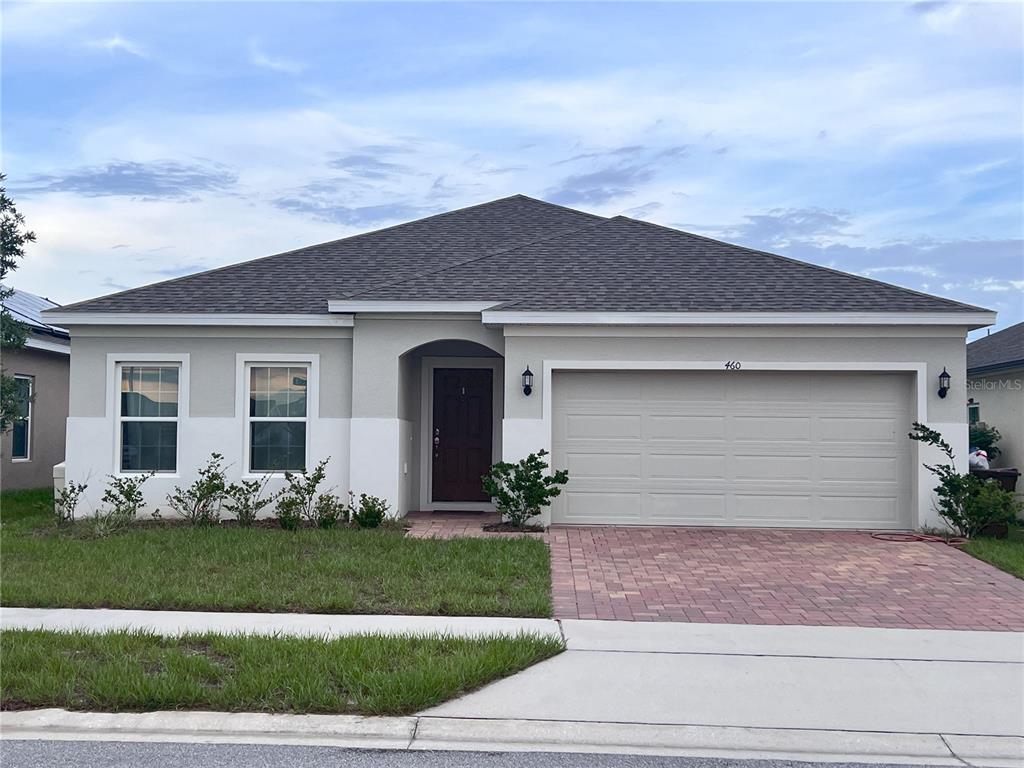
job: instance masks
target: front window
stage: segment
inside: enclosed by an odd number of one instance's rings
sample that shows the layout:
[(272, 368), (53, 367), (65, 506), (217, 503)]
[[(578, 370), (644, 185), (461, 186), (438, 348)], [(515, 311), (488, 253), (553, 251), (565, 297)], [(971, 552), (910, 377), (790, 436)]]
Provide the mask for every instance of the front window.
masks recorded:
[(17, 399), (17, 409), (14, 416), (12, 426), (12, 459), (25, 461), (30, 460), (31, 438), (32, 402), (34, 391), (34, 381), (32, 377), (24, 376), (15, 376)]
[(968, 404), (968, 416), (969, 425), (973, 425), (979, 423), (981, 419), (980, 414), (980, 404), (972, 402)]
[(121, 472), (176, 472), (178, 424), (179, 367), (172, 365), (140, 365), (122, 364), (120, 368), (119, 424), (121, 445)]
[(248, 388), (249, 471), (256, 472), (306, 471), (307, 403), (308, 367), (301, 365), (253, 365), (249, 367)]

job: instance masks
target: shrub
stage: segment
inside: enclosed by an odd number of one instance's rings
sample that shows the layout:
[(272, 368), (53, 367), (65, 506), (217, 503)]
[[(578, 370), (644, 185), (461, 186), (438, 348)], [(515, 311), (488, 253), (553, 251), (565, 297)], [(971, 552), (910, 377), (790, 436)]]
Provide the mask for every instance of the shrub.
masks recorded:
[(969, 445), (973, 448), (984, 450), (991, 462), (995, 462), (1001, 452), (1000, 448), (995, 445), (1001, 439), (1001, 435), (995, 427), (991, 427), (981, 423), (977, 423), (970, 426), (969, 431)]
[(64, 487), (55, 494), (54, 513), (57, 525), (62, 526), (74, 523), (76, 509), (80, 498), (89, 485), (82, 483), (76, 483), (72, 481), (66, 483)]
[(990, 523), (1012, 522), (1020, 505), (1014, 500), (1012, 493), (1004, 490), (994, 481), (982, 479), (974, 475), (957, 473), (953, 465), (955, 458), (950, 445), (942, 438), (941, 434), (916, 421), (909, 438), (939, 448), (949, 458), (949, 464), (923, 465), (939, 479), (939, 485), (934, 489), (937, 499), (935, 509), (958, 535), (970, 538), (976, 535)]
[(211, 526), (220, 521), (220, 510), (226, 490), (226, 479), (222, 465), (223, 455), (213, 452), (206, 466), (198, 470), (198, 478), (190, 485), (183, 489), (179, 486), (175, 487), (172, 493), (167, 495), (168, 506), (178, 515), (194, 526)]
[(318, 490), (326, 475), (325, 470), (329, 457), (318, 463), (314, 470), (304, 475), (288, 472), (283, 473), (288, 486), (279, 496), (274, 513), (283, 529), (296, 530), (303, 519), (314, 521), (314, 508), (318, 495)]
[(259, 481), (251, 480), (229, 485), (224, 492), (224, 507), (229, 513), (233, 514), (241, 527), (251, 527), (258, 518), (259, 514), (263, 509), (274, 501), (275, 497), (263, 495), (271, 476), (267, 474)]
[(552, 499), (561, 494), (560, 486), (568, 482), (568, 470), (560, 470), (550, 474), (545, 472), (549, 465), (543, 459), (548, 451), (542, 450), (516, 463), (499, 462), (493, 465), (488, 474), (482, 477), (484, 491), (493, 499), (499, 512), (513, 526), (523, 528), (530, 519), (540, 514), (543, 507), (549, 506)]
[(95, 534), (102, 537), (122, 530), (134, 522), (145, 500), (141, 489), (146, 481), (155, 475), (154, 470), (146, 473), (124, 477), (109, 476), (111, 481), (102, 495), (102, 503), (108, 506), (98, 511), (93, 521), (93, 529)]
[(362, 493), (359, 497), (359, 504), (353, 505), (351, 515), (354, 523), (360, 528), (376, 528), (380, 526), (387, 516), (389, 506), (384, 499)]
[(334, 494), (322, 494), (314, 501), (309, 519), (316, 527), (323, 529), (333, 528), (340, 522), (348, 522), (350, 512), (349, 507)]

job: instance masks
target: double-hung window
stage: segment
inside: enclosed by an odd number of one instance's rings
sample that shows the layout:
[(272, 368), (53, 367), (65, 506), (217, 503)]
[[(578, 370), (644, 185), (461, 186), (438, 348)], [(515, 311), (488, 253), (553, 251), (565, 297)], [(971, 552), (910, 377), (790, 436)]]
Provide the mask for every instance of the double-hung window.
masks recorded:
[(306, 467), (307, 423), (307, 397), (309, 374), (309, 366), (300, 364), (249, 364), (247, 380), (248, 424), (248, 470), (254, 473), (291, 471), (305, 472)]
[(121, 363), (118, 368), (120, 384), (119, 403), (120, 472), (176, 472), (178, 430), (180, 365)]
[(32, 377), (15, 375), (17, 401), (17, 409), (12, 421), (12, 452), (11, 459), (19, 461), (26, 461), (30, 460), (31, 442), (31, 429), (34, 388), (34, 381)]

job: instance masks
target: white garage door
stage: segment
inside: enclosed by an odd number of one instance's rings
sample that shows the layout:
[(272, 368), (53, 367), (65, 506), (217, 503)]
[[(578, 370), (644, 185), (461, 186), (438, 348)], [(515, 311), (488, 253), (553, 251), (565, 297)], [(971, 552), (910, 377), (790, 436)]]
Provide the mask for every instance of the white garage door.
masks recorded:
[(912, 378), (904, 374), (833, 372), (787, 372), (576, 371), (555, 373), (553, 382), (553, 466), (570, 470), (570, 481), (552, 508), (553, 522), (567, 524), (698, 525), (848, 528), (910, 528), (911, 441), (907, 437), (911, 422)]

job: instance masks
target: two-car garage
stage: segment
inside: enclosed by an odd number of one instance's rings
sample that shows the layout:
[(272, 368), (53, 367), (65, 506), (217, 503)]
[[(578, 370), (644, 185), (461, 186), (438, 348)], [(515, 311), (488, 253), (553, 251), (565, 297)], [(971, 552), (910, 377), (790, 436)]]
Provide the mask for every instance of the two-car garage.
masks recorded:
[(916, 527), (912, 513), (913, 445), (906, 435), (913, 420), (914, 376), (910, 373), (839, 371), (555, 370), (552, 381), (552, 438), (554, 466), (568, 468), (571, 480), (552, 508), (552, 522), (559, 524), (678, 525), (899, 529)]

